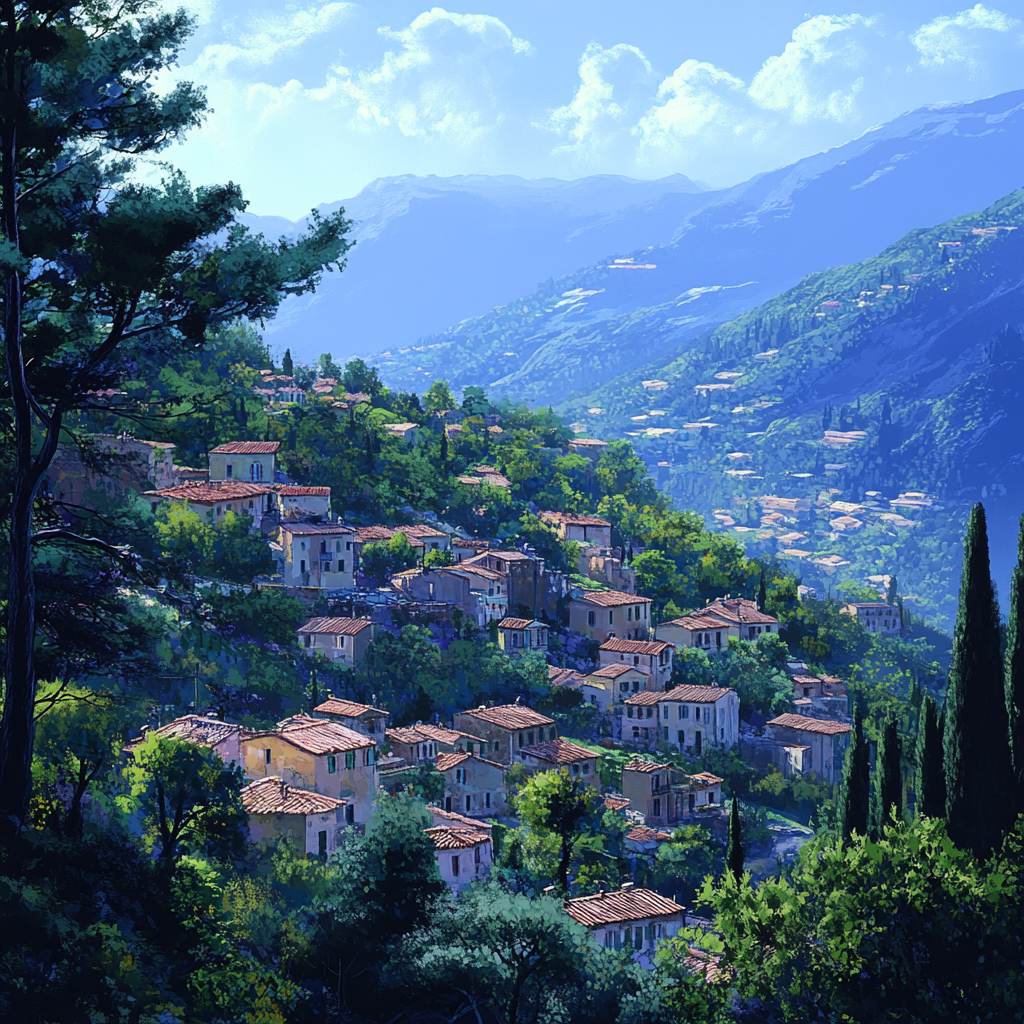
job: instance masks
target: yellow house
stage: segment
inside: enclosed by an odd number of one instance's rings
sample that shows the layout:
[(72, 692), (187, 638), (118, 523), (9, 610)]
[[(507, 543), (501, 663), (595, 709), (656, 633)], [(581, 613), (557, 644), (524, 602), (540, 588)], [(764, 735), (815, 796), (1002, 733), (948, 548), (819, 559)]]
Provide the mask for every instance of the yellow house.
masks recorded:
[(243, 805), (249, 816), (250, 841), (257, 844), (287, 838), (308, 855), (324, 857), (335, 849), (338, 830), (345, 825), (344, 813), (347, 801), (297, 788), (272, 775), (252, 782), (243, 789), (241, 794)]
[(620, 637), (628, 639), (646, 640), (650, 632), (652, 599), (611, 590), (598, 591), (574, 591), (569, 606), (569, 626), (572, 631), (594, 638), (603, 643), (610, 638)]
[(274, 483), (275, 456), (280, 447), (280, 442), (252, 441), (237, 441), (227, 443), (214, 448), (209, 455), (209, 476), (211, 481), (229, 480)]
[(345, 617), (318, 617), (308, 621), (296, 630), (304, 654), (311, 656), (319, 653), (331, 661), (353, 668), (359, 664), (373, 638), (375, 626), (370, 619), (357, 619)]

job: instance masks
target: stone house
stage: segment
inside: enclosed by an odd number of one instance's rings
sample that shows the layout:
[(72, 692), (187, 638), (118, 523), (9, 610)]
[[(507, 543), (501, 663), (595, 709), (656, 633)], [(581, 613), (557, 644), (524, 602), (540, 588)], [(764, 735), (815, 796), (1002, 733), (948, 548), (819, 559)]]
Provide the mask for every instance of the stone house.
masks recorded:
[(533, 651), (547, 654), (549, 625), (536, 620), (507, 617), (498, 622), (498, 646), (508, 654), (520, 654)]
[(473, 617), (479, 627), (484, 628), (490, 622), (507, 618), (508, 610), (507, 578), (504, 574), (476, 565), (469, 565), (464, 562), (459, 565), (438, 570), (438, 576), (465, 580), (469, 586), (469, 592), (473, 600), (474, 612)]
[(553, 574), (546, 571), (543, 560), (519, 551), (494, 550), (490, 549), (460, 560), (463, 565), (480, 566), (502, 574), (505, 578), (509, 612), (520, 617), (535, 617), (543, 613), (550, 615), (557, 614), (557, 603), (563, 592), (559, 584), (563, 578), (561, 574)]
[(799, 774), (813, 774), (823, 781), (834, 785), (841, 780), (846, 750), (849, 744), (852, 727), (849, 723), (811, 718), (796, 714), (783, 714), (768, 722), (765, 727), (765, 733), (774, 748), (774, 763), (787, 778)]
[(347, 824), (365, 824), (371, 818), (377, 783), (377, 745), (375, 740), (335, 722), (303, 716), (297, 716), (280, 724), (277, 729), (253, 734), (242, 739), (242, 753), (245, 775), (254, 780), (274, 775), (290, 785), (346, 801), (345, 814)]
[(402, 423), (384, 424), (384, 431), (392, 438), (401, 441), (407, 445), (412, 446), (417, 445), (420, 429), (418, 424), (409, 422)]
[(541, 771), (566, 769), (572, 777), (578, 777), (592, 786), (599, 789), (600, 783), (597, 772), (597, 759), (601, 756), (585, 747), (562, 738), (553, 740), (517, 750), (517, 758), (524, 766), (532, 771)]
[(254, 483), (266, 482), (273, 483), (275, 478), (275, 456), (280, 447), (280, 442), (254, 441), (237, 441), (220, 445), (209, 452), (209, 480), (214, 481), (246, 481)]
[(490, 541), (470, 538), (452, 537), (451, 542), (451, 548), (455, 562), (460, 563), (475, 557), (484, 552), (490, 547)]
[(522, 705), (517, 704), (492, 707), (483, 706), (458, 713), (454, 716), (454, 725), (457, 730), (477, 737), (487, 743), (488, 756), (508, 768), (514, 761), (517, 750), (557, 739), (557, 730), (554, 720)]
[(342, 524), (287, 522), (281, 525), (279, 543), (272, 547), (284, 585), (297, 588), (346, 589), (354, 586), (352, 547), (355, 530)]
[(754, 602), (743, 599), (721, 598), (712, 602), (705, 607), (680, 618), (659, 624), (656, 631), (658, 638), (672, 643), (679, 647), (698, 647), (710, 653), (718, 653), (728, 648), (728, 639), (756, 640), (761, 634), (778, 632), (779, 625), (777, 619), (758, 610)]
[(327, 520), (330, 516), (330, 486), (309, 486), (289, 484), (275, 484), (273, 490), (277, 513), (281, 519), (301, 519), (306, 517)]
[(720, 815), (725, 804), (722, 789), (723, 779), (708, 773), (687, 774), (670, 764), (636, 758), (622, 768), (622, 795), (629, 800), (629, 807), (643, 814), (646, 825), (653, 827), (668, 827), (693, 822), (695, 818), (709, 814)]
[(653, 750), (660, 741), (681, 752), (691, 751), (697, 756), (707, 747), (729, 750), (739, 741), (739, 697), (731, 688), (686, 685), (663, 693), (647, 691), (630, 696), (621, 708), (622, 742), (625, 746)]
[(386, 734), (386, 741), (390, 746), (392, 753), (402, 758), (410, 764), (433, 763), (441, 753), (449, 753), (460, 750), (478, 754), (482, 757), (486, 754), (487, 743), (472, 735), (437, 725), (418, 723), (412, 726), (389, 729)]
[(673, 667), (674, 645), (662, 640), (631, 640), (614, 637), (605, 641), (598, 650), (602, 667), (627, 665), (633, 667), (647, 677), (644, 689), (649, 690), (663, 691), (670, 685)]
[(842, 612), (853, 617), (870, 632), (893, 636), (900, 634), (900, 611), (898, 607), (884, 602), (852, 602), (847, 604), (842, 608)]
[(330, 697), (314, 709), (312, 717), (334, 721), (364, 735), (372, 737), (380, 744), (386, 735), (390, 713), (383, 709), (338, 698)]
[(265, 515), (272, 510), (271, 490), (269, 486), (238, 481), (205, 482), (198, 481), (182, 483), (176, 486), (145, 492), (144, 496), (149, 502), (154, 514), (163, 502), (183, 501), (209, 525), (215, 525), (223, 521), (225, 514), (230, 512), (251, 517), (255, 528), (259, 528)]
[(485, 878), (489, 873), (493, 859), (493, 848), (490, 833), (469, 826), (442, 824), (424, 831), (434, 842), (436, 860), (441, 877), (454, 893), (458, 893), (473, 882)]
[[(161, 738), (173, 739), (209, 748), (223, 760), (226, 765), (242, 766), (242, 740), (253, 732), (242, 725), (228, 723), (216, 718), (196, 715), (186, 715), (151, 731)], [(129, 749), (143, 742), (150, 730), (143, 726), (142, 735), (132, 742)]]
[(554, 527), (563, 541), (573, 541), (585, 548), (611, 548), (611, 523), (598, 517), (570, 513), (550, 512), (540, 512), (539, 518), (548, 525)]
[(684, 908), (676, 902), (650, 890), (633, 887), (633, 883), (627, 881), (620, 889), (566, 900), (564, 906), (567, 914), (589, 931), (598, 945), (617, 950), (627, 948), (633, 950), (633, 957), (645, 967), (653, 966), (653, 954), (659, 942), (677, 935), (684, 924)]
[(586, 676), (580, 686), (586, 700), (596, 705), (603, 711), (608, 711), (617, 703), (623, 703), (632, 694), (646, 689), (650, 676), (629, 664), (623, 662), (605, 665)]
[(574, 589), (569, 604), (569, 628), (573, 631), (593, 638), (602, 643), (609, 639), (618, 637), (645, 640), (650, 635), (652, 599), (611, 590), (593, 591)]
[(596, 439), (582, 438), (570, 439), (568, 447), (571, 453), (580, 455), (594, 462), (598, 462), (608, 446), (608, 442)]
[(374, 635), (374, 623), (368, 618), (318, 617), (309, 620), (296, 630), (303, 654), (310, 656), (320, 654), (332, 661), (354, 669), (361, 661)]
[(502, 765), (465, 751), (450, 752), (436, 755), (435, 766), (445, 779), (444, 809), (469, 816), (486, 818), (505, 815), (506, 811), (504, 772)]
[(241, 790), (242, 803), (249, 817), (249, 835), (252, 843), (271, 842), (281, 839), (290, 839), (298, 850), (309, 856), (325, 857), (336, 848), (338, 831), (345, 826), (345, 808), (348, 801), (293, 787), (276, 776), (266, 776), (250, 783)]

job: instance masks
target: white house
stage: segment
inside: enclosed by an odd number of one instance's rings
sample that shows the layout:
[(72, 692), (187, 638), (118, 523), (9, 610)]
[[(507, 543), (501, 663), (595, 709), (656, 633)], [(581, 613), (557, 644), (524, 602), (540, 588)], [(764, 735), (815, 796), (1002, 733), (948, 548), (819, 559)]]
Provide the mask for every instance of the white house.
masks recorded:
[(330, 589), (346, 589), (354, 586), (352, 543), (355, 537), (354, 530), (344, 525), (325, 523), (289, 523), (281, 524), (280, 539), (276, 553), (280, 573), (285, 586)]
[(731, 688), (685, 685), (663, 693), (646, 691), (630, 696), (621, 707), (622, 743), (628, 747), (653, 750), (660, 741), (683, 752), (690, 750), (697, 756), (707, 747), (729, 750), (739, 741), (739, 697)]

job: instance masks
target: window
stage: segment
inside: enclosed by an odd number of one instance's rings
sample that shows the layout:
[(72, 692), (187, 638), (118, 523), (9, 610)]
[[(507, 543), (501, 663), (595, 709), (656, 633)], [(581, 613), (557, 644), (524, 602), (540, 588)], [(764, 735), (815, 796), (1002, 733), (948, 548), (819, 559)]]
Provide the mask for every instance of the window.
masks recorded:
[(629, 718), (633, 718), (634, 716), (634, 709), (631, 707), (627, 707), (627, 717)]
[(695, 707), (695, 711), (694, 716), (695, 720), (699, 721), (701, 717), (701, 710), (699, 706)]
[(452, 876), (456, 878), (459, 876), (459, 855), (453, 855), (451, 859), (451, 868)]
[(304, 644), (306, 648), (312, 647), (313, 645), (314, 638), (312, 634), (304, 634)]
[(351, 541), (346, 541), (345, 548), (346, 551), (351, 550)]
[(336, 648), (341, 649), (345, 649), (345, 639), (346, 639), (344, 635), (336, 635), (335, 640), (335, 644)]
[(652, 811), (654, 817), (661, 817), (661, 802), (660, 798), (655, 798), (653, 801), (653, 813)]
[(614, 625), (614, 611), (610, 610), (608, 614), (608, 621), (609, 625)]
[(656, 774), (652, 777), (652, 787), (653, 791), (658, 792), (660, 789), (660, 776)]
[(587, 611), (587, 625), (592, 628), (595, 624), (595, 611)]
[(534, 743), (534, 735), (532, 731), (528, 733), (529, 746), (530, 745), (531, 747)]
[(635, 726), (633, 728), (633, 739), (639, 739), (640, 735), (640, 731), (639, 727)]
[(472, 796), (467, 794), (465, 797), (465, 809), (467, 813), (471, 810), (472, 802)]
[(364, 750), (363, 761), (364, 766), (369, 766), (375, 763), (375, 747), (370, 747)]
[(663, 737), (666, 742), (669, 740), (669, 728), (666, 726), (663, 731)]
[(354, 824), (354, 805), (346, 805), (345, 810), (345, 818), (346, 824)]
[(640, 660), (639, 656), (634, 656), (633, 662), (634, 666), (634, 667), (638, 667), (640, 662)]
[(678, 735), (678, 745), (682, 748), (685, 743), (685, 734), (683, 730), (678, 730), (677, 737)]
[(688, 708), (684, 705), (678, 705), (678, 718), (683, 719), (688, 717)]
[(623, 680), (620, 684), (620, 691), (628, 693), (629, 691), (629, 685), (628, 681)]
[(491, 806), (491, 794), (492, 793), (488, 792), (484, 794), (484, 806), (489, 809)]
[(572, 766), (572, 774), (577, 775), (580, 773), (580, 768), (578, 763), (574, 763)]
[(475, 864), (479, 865), (481, 861), (481, 848), (478, 844), (474, 849), (474, 856)]
[(329, 774), (335, 773), (337, 769), (337, 760), (335, 755), (327, 755), (327, 770)]
[(349, 751), (345, 753), (345, 769), (353, 769), (355, 766), (355, 751)]
[(306, 571), (306, 562), (303, 558), (300, 562), (300, 572), (304, 574)]
[(272, 760), (272, 752), (271, 748), (265, 748), (263, 754), (264, 752), (264, 764), (270, 764)]
[(648, 718), (652, 718), (654, 709), (655, 708), (649, 707), (646, 710), (646, 717)]
[(724, 741), (724, 733), (725, 731), (723, 726), (720, 731), (721, 735), (720, 736), (721, 740)]
[(663, 718), (667, 720), (669, 717), (670, 709), (668, 705), (663, 705)]
[(639, 692), (640, 681), (635, 679), (632, 684), (632, 688), (634, 692)]
[(604, 947), (611, 949), (613, 946), (613, 933), (610, 931), (606, 931), (604, 934)]
[(628, 608), (627, 609), (627, 621), (632, 621), (633, 616), (632, 613), (633, 609), (630, 607)]
[(233, 476), (233, 464), (228, 463), (226, 466), (226, 478), (231, 479)]

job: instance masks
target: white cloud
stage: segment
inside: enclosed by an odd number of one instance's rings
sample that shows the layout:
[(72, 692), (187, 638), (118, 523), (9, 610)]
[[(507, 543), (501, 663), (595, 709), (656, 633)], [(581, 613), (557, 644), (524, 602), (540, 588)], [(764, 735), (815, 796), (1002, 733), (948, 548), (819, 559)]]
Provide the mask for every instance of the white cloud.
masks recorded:
[[(982, 62), (981, 52), (988, 40), (984, 37), (991, 32), (1005, 34), (1018, 24), (1018, 20), (999, 11), (988, 9), (979, 2), (974, 7), (952, 16), (942, 16), (920, 27), (910, 38), (920, 55), (920, 63), (926, 66), (937, 67), (962, 64), (974, 71)], [(1019, 37), (1015, 42), (1019, 45)]]
[(790, 120), (798, 124), (821, 118), (842, 122), (849, 120), (854, 113), (854, 100), (865, 84), (860, 72), (869, 59), (866, 31), (876, 20), (854, 14), (841, 17), (818, 15), (798, 25), (782, 54), (768, 58), (752, 80), (749, 90), (750, 98), (764, 109), (787, 113)]

